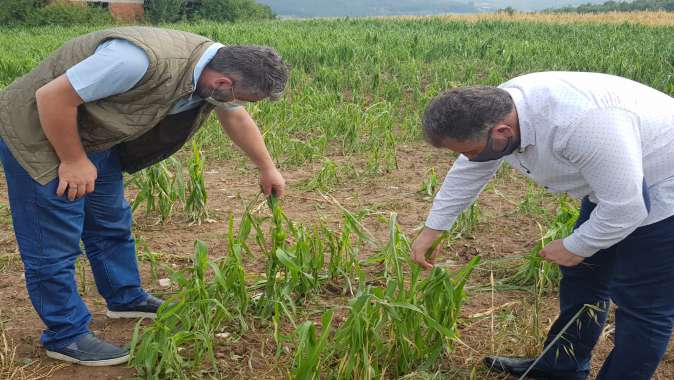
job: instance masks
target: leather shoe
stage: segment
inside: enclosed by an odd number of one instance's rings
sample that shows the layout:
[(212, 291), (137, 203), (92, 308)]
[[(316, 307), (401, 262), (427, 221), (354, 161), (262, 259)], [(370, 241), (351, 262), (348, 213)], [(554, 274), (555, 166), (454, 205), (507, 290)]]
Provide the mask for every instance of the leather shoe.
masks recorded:
[[(509, 374), (518, 377), (525, 373), (534, 362), (536, 359), (523, 357), (510, 357), (488, 356), (483, 359), (484, 365), (490, 370)], [(530, 378), (540, 380), (557, 380), (562, 378), (554, 376), (539, 369), (534, 368), (527, 374), (527, 378)]]

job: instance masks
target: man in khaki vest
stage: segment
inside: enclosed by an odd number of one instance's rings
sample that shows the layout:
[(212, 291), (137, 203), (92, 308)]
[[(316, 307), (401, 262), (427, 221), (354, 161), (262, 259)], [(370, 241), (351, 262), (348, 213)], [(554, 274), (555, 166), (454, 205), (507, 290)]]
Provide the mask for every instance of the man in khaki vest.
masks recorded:
[(259, 168), (263, 193), (282, 195), (286, 183), (271, 159), (257, 126), (240, 103), (280, 98), (288, 78), (288, 68), (274, 49), (254, 46), (223, 46), (204, 37), (181, 31), (142, 27), (125, 27), (90, 33), (67, 42), (33, 70), (0, 92), (0, 155), (6, 176), (14, 228), (25, 270), (26, 283), (32, 304), (47, 327), (40, 339), (49, 357), (90, 366), (114, 365), (128, 361), (128, 351), (97, 338), (88, 330), (91, 315), (78, 293), (74, 276), (74, 264), (80, 253), (80, 240), (84, 243), (99, 292), (106, 300), (109, 318), (154, 317), (162, 301), (146, 293), (141, 287), (131, 229), (132, 220), (130, 208), (124, 197), (122, 171), (132, 173), (164, 159), (179, 149), (215, 110), (223, 129)]

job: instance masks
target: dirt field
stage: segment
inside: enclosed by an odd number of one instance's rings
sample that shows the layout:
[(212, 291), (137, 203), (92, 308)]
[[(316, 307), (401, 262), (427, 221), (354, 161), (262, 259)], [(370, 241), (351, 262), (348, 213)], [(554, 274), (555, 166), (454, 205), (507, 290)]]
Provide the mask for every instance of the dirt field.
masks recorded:
[[(526, 354), (536, 350), (537, 340), (554, 319), (557, 307), (556, 296), (548, 295), (541, 299), (539, 312), (543, 332), (533, 331), (532, 315), (533, 307), (532, 295), (525, 292), (503, 291), (493, 294), (490, 289), (490, 273), (497, 279), (512, 271), (513, 264), (500, 259), (525, 255), (539, 236), (535, 218), (517, 212), (517, 206), (526, 192), (527, 184), (520, 176), (498, 176), (478, 200), (483, 216), (474, 236), (456, 241), (444, 254), (440, 261), (463, 264), (476, 254), (482, 255), (483, 263), (473, 274), (468, 289), (469, 299), (463, 310), (463, 319), (461, 325), (462, 343), (444, 366), (447, 379), (469, 379), (474, 368), (478, 379), (504, 379), (482, 369), (480, 361), (485, 354)], [(246, 201), (254, 198), (257, 191), (257, 179), (255, 170), (243, 168), (235, 162), (208, 162), (206, 175), (212, 223), (190, 226), (178, 217), (163, 225), (157, 225), (137, 211), (135, 234), (144, 238), (154, 252), (160, 252), (166, 263), (178, 268), (189, 264), (195, 238), (208, 244), (212, 256), (224, 253), (224, 235), (229, 214), (239, 215)], [(426, 168), (433, 166), (442, 176), (452, 162), (448, 154), (426, 147), (422, 143), (398, 148), (400, 171), (376, 178), (366, 177), (345, 180), (332, 195), (349, 210), (367, 209), (366, 226), (376, 235), (383, 235), (386, 225), (377, 219), (396, 211), (404, 231), (410, 236), (423, 221), (431, 202), (417, 193)], [(15, 346), (19, 362), (26, 366), (25, 373), (50, 374), (50, 379), (126, 379), (134, 376), (134, 370), (125, 367), (91, 368), (59, 364), (47, 358), (39, 345), (39, 335), (43, 327), (28, 299), (7, 208), (3, 206), (1, 215), (0, 256), (0, 283), (1, 317), (7, 334)], [(275, 362), (268, 332), (254, 330), (237, 342), (227, 342), (218, 348), (222, 372), (228, 379), (288, 378), (288, 362)], [(313, 167), (284, 172), (290, 188), (284, 202), (285, 211), (295, 220), (310, 224), (319, 217), (338, 221), (340, 213), (337, 207), (317, 193), (300, 191), (296, 186), (311, 174)], [(93, 315), (92, 331), (116, 343), (125, 345), (130, 341), (135, 321), (113, 321), (106, 318), (104, 301), (98, 295), (88, 270), (87, 290), (83, 295)], [(613, 324), (609, 323), (596, 352), (592, 367), (597, 368), (610, 350)], [(674, 379), (674, 356), (670, 351), (654, 379)], [(149, 263), (141, 262), (145, 288), (160, 295), (164, 290), (150, 280)], [(251, 271), (257, 270), (256, 257), (246, 257), (246, 268)], [(3, 178), (0, 186), (0, 204), (7, 205), (5, 183)], [(322, 301), (327, 305), (338, 302), (326, 294)], [(133, 197), (133, 189), (129, 189), (129, 197)]]

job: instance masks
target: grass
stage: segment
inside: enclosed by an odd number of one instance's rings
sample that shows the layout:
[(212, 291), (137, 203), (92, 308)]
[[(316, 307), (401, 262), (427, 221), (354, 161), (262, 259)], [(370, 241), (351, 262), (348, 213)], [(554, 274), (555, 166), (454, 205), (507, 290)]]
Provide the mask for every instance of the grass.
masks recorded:
[(23, 380), (38, 380), (49, 379), (58, 370), (66, 366), (65, 364), (49, 365), (44, 365), (40, 363), (29, 360), (20, 360), (17, 356), (17, 351), (13, 341), (8, 336), (6, 332), (4, 316), (0, 312), (0, 379)]
[[(16, 349), (5, 333), (4, 321), (0, 320), (0, 378), (7, 379), (19, 378), (21, 370), (16, 359)], [(1, 314), (0, 318), (2, 318)]]
[(3, 273), (14, 268), (18, 268), (18, 262), (20, 261), (19, 257), (20, 257), (18, 252), (13, 253), (4, 253), (0, 254), (0, 273)]
[(0, 204), (0, 224), (9, 225), (13, 224), (12, 223), (12, 218), (10, 209), (8, 205)]

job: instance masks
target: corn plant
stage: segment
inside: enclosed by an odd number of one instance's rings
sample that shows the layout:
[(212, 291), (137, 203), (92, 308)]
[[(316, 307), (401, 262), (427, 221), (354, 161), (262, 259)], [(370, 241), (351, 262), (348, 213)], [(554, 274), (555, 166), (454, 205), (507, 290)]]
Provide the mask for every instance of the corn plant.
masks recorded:
[(409, 284), (401, 291), (394, 280), (385, 288), (364, 287), (360, 290), (358, 295), (349, 302), (349, 313), (343, 325), (338, 328), (335, 334), (335, 350), (333, 354), (337, 359), (336, 378), (341, 379), (361, 378), (366, 379), (381, 378), (385, 372), (400, 376), (422, 368), (429, 368), (437, 365), (440, 354), (451, 352), (454, 343), (458, 338), (457, 323), (461, 306), (465, 296), (463, 290), (466, 279), (479, 260), (476, 256), (459, 274), (451, 276), (440, 268), (436, 268), (430, 277), (418, 282), (418, 275), (413, 274)]
[(384, 277), (390, 282), (394, 282), (401, 290), (404, 285), (404, 279), (405, 275), (404, 270), (405, 259), (409, 256), (410, 248), (410, 244), (408, 240), (401, 232), (397, 222), (397, 214), (392, 212), (389, 222), (389, 239), (381, 254), (384, 265)]
[(315, 324), (310, 321), (306, 321), (299, 326), (296, 333), (296, 339), (298, 343), (295, 351), (292, 378), (296, 380), (306, 380), (321, 379), (320, 370), (325, 359), (324, 350), (326, 349), (330, 335), (332, 319), (333, 320), (334, 311), (328, 311), (323, 316), (321, 320), (321, 331), (320, 335), (317, 334)]
[[(328, 252), (329, 257), (327, 270), (329, 278), (334, 282), (339, 280), (343, 280), (349, 293), (353, 296), (354, 292), (353, 279), (357, 278), (357, 274), (360, 270), (359, 250), (360, 240), (353, 240), (359, 238), (353, 233), (354, 225), (350, 223), (344, 223), (340, 234), (331, 231), (324, 225), (320, 226), (322, 241), (323, 239), (325, 248)], [(349, 219), (345, 216), (345, 220)]]
[[(261, 284), (264, 289), (254, 303), (254, 307), (258, 315), (264, 319), (271, 319), (274, 329), (274, 339), (277, 345), (277, 355), (280, 354), (281, 344), (284, 339), (280, 331), (280, 326), (285, 318), (295, 326), (294, 316), (296, 312), (297, 305), (303, 303), (305, 298), (320, 286), (323, 275), (322, 270), (324, 263), (323, 246), (320, 240), (320, 236), (316, 230), (312, 231), (302, 226), (297, 226), (286, 217), (276, 197), (272, 196), (267, 199), (268, 205), (272, 212), (269, 235), (272, 239), (268, 249), (262, 249), (267, 257), (267, 266), (264, 280)], [(258, 222), (254, 223), (259, 246), (264, 247), (268, 246)], [(293, 240), (293, 244), (287, 243), (290, 236)]]
[(141, 204), (145, 204), (145, 212), (146, 216), (155, 212), (159, 212), (160, 221), (164, 222), (170, 218), (177, 202), (184, 202), (185, 198), (185, 187), (182, 175), (182, 165), (178, 159), (172, 157), (135, 174), (130, 181), (139, 190), (131, 205), (134, 212)]
[(571, 234), (578, 217), (578, 210), (566, 196), (560, 197), (555, 219), (545, 232), (544, 230), (540, 239), (534, 246), (525, 258), (525, 263), (520, 267), (515, 275), (505, 281), (513, 285), (529, 287), (534, 286), (544, 291), (551, 291), (557, 288), (561, 279), (561, 272), (558, 265), (545, 260), (540, 255), (540, 251), (549, 243), (555, 240), (562, 239)]
[(207, 201), (207, 195), (204, 178), (204, 167), (205, 163), (201, 149), (193, 140), (192, 149), (192, 155), (189, 161), (189, 181), (187, 185), (187, 190), (188, 194), (185, 204), (185, 212), (192, 221), (196, 223), (200, 223), (204, 221), (208, 218)]
[[(241, 301), (236, 295), (237, 288), (242, 285), (236, 282), (242, 272), (231, 271), (230, 267), (240, 265), (235, 251), (221, 267), (208, 260), (207, 247), (198, 240), (195, 244), (195, 253), (192, 268), (186, 272), (173, 272), (172, 279), (180, 288), (179, 292), (162, 305), (153, 324), (141, 332), (141, 321), (136, 325), (131, 345), (132, 358), (130, 363), (144, 376), (150, 378), (187, 378), (190, 371), (200, 370), (204, 362), (210, 363), (212, 371), (217, 372), (214, 338), (234, 317), (230, 311), (233, 305), (238, 305)], [(213, 272), (213, 276), (206, 276), (209, 269)]]
[(293, 291), (297, 296), (302, 297), (306, 296), (313, 290), (318, 288), (322, 279), (324, 262), (323, 245), (317, 232), (309, 229), (303, 226), (297, 226), (292, 233), (294, 241), (286, 250), (278, 249), (276, 253), (278, 259), (282, 263), (285, 277), (285, 286)]
[(546, 212), (545, 208), (543, 207), (543, 203), (546, 192), (544, 188), (537, 186), (534, 182), (529, 181), (527, 185), (527, 190), (525, 194), (523, 199), (518, 206), (518, 212), (529, 215), (540, 216), (545, 216)]
[(304, 189), (308, 191), (319, 190), (325, 192), (332, 190), (339, 182), (336, 165), (332, 160), (325, 159), (319, 171), (310, 178), (304, 187)]
[(419, 194), (425, 197), (430, 197), (434, 196), (438, 189), (439, 185), (439, 179), (436, 172), (434, 166), (426, 171), (425, 177), (419, 190), (418, 191)]
[[(345, 321), (334, 333), (335, 344), (322, 353), (314, 353), (316, 357), (325, 358), (323, 372), (333, 373), (336, 379), (380, 379), (386, 374), (401, 376), (419, 369), (436, 366), (441, 355), (451, 352), (454, 343), (458, 338), (457, 323), (461, 306), (465, 298), (464, 285), (473, 269), (479, 261), (479, 257), (474, 258), (460, 271), (452, 275), (437, 267), (427, 279), (421, 279), (419, 267), (411, 262), (409, 241), (399, 229), (396, 216), (392, 214), (389, 223), (389, 240), (380, 253), (380, 261), (384, 263), (386, 285), (382, 287), (366, 286), (365, 272), (359, 271), (359, 292), (348, 302), (348, 313)], [(308, 324), (296, 333), (306, 340)], [(301, 341), (297, 344), (298, 350), (306, 350), (307, 344)], [(310, 376), (318, 376), (321, 372), (319, 368), (310, 372)], [(328, 369), (331, 364), (334, 368)]]
[[(274, 195), (267, 199), (267, 203), (272, 212), (271, 224), (269, 234), (271, 238), (271, 246), (268, 248), (259, 224), (256, 225), (258, 244), (263, 250), (266, 256), (267, 260), (265, 275), (264, 288), (262, 293), (255, 304), (258, 314), (264, 317), (268, 317), (272, 315), (276, 309), (277, 302), (281, 302), (279, 299), (280, 294), (279, 285), (277, 282), (277, 274), (280, 268), (279, 258), (276, 253), (279, 249), (283, 249), (286, 245), (287, 232), (284, 225), (285, 217), (278, 200)], [(286, 293), (283, 298), (290, 297)], [(290, 298), (290, 304), (295, 305)]]
[(390, 172), (398, 169), (398, 165), (396, 147), (396, 139), (390, 130), (386, 130), (381, 138), (381, 140), (371, 146), (367, 164), (368, 172), (373, 175)]
[(136, 237), (136, 246), (137, 256), (139, 260), (148, 261), (150, 265), (151, 278), (154, 283), (159, 279), (158, 266), (157, 256), (160, 256), (151, 250), (146, 240), (142, 237)]
[(380, 325), (384, 323), (380, 304), (373, 302), (375, 297), (371, 286), (360, 290), (357, 296), (348, 302), (349, 314), (343, 325), (335, 332), (335, 343), (337, 360), (336, 377), (340, 379), (372, 379), (379, 378), (383, 371), (379, 360), (385, 349), (385, 342), (380, 333), (382, 329)]
[(478, 202), (476, 201), (458, 217), (451, 229), (450, 233), (452, 240), (457, 240), (463, 238), (471, 238), (478, 224), (479, 224), (482, 213)]
[(423, 302), (427, 315), (445, 329), (430, 329), (423, 340), (431, 350), (425, 353), (432, 363), (440, 356), (442, 350), (451, 350), (453, 341), (458, 338), (458, 330), (457, 323), (460, 317), (461, 306), (466, 297), (464, 287), (472, 271), (479, 262), (480, 258), (476, 256), (458, 272), (451, 277), (446, 271), (436, 267), (429, 278), (422, 282), (419, 288), (423, 296)]
[[(410, 260), (410, 242), (400, 231), (395, 213), (392, 213), (389, 224), (389, 241), (385, 248), (385, 273), (390, 273), (384, 297), (387, 301), (386, 308), (387, 317), (392, 320), (394, 337), (394, 348), (388, 351), (395, 356), (387, 361), (396, 364), (395, 373), (402, 374), (407, 373), (424, 361), (428, 363), (434, 362), (443, 351), (451, 348), (452, 341), (457, 338), (457, 324), (460, 308), (464, 297), (463, 288), (468, 276), (478, 261), (477, 257), (453, 278), (442, 269), (436, 267), (429, 278), (419, 281), (420, 268)], [(449, 234), (444, 234), (433, 243), (436, 248)], [(411, 269), (404, 271), (405, 264)]]
[(237, 313), (237, 318), (239, 322), (241, 331), (248, 331), (248, 324), (246, 320), (246, 316), (250, 305), (252, 301), (246, 286), (245, 272), (243, 264), (243, 253), (251, 251), (245, 243), (251, 230), (253, 222), (249, 213), (246, 213), (240, 223), (238, 236), (234, 232), (234, 222), (233, 217), (230, 217), (228, 231), (228, 255), (224, 262), (217, 268), (214, 263), (210, 263), (214, 273), (214, 279), (220, 292), (228, 292), (229, 296), (233, 298), (234, 302), (232, 302)]

